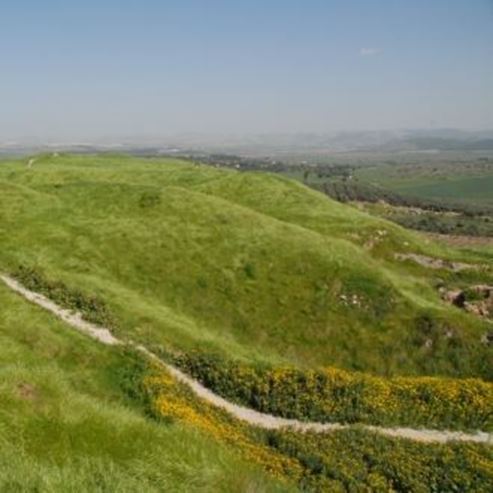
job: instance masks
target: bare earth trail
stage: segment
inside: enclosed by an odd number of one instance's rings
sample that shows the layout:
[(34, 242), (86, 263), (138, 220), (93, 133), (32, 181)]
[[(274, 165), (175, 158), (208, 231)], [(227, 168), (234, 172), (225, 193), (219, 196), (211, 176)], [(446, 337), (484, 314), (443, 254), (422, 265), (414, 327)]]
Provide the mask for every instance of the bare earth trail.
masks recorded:
[[(27, 289), (14, 279), (6, 275), (0, 274), (0, 278), (9, 288), (22, 296), (29, 301), (49, 311), (75, 329), (106, 345), (132, 345), (153, 360), (158, 362), (179, 381), (189, 386), (198, 397), (217, 407), (222, 408), (236, 418), (258, 427), (269, 429), (291, 428), (298, 431), (311, 431), (320, 433), (349, 428), (354, 425), (335, 423), (302, 422), (298, 420), (282, 418), (258, 412), (253, 410), (230, 402), (219, 396), (175, 367), (163, 361), (156, 355), (143, 346), (125, 342), (114, 337), (109, 330), (86, 321), (79, 314), (63, 308), (44, 296)], [(424, 429), (402, 428), (390, 428), (377, 426), (361, 425), (364, 429), (388, 436), (409, 439), (422, 442), (436, 442), (443, 443), (454, 440), (480, 443), (493, 444), (493, 434), (480, 431), (473, 433)]]

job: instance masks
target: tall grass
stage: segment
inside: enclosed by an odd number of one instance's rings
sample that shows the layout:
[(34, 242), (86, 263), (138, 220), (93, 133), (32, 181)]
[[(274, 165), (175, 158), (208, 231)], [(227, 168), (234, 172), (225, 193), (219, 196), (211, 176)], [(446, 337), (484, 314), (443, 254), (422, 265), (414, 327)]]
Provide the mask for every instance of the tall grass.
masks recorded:
[(285, 491), (290, 487), (278, 485), (253, 466), (240, 459), (238, 455), (193, 429), (179, 425), (158, 423), (145, 416), (142, 409), (126, 396), (120, 384), (122, 371), (128, 363), (125, 355), (98, 345), (66, 327), (47, 314), (31, 306), (0, 287), (0, 358), (2, 362), (0, 376), (0, 492), (88, 492), (181, 491), (222, 492), (241, 491)]

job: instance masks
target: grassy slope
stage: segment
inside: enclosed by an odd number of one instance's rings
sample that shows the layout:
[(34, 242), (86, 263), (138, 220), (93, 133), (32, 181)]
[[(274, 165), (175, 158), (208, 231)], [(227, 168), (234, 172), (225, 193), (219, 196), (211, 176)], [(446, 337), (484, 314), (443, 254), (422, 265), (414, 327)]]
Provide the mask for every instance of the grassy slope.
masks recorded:
[(2, 286), (0, 290), (0, 359), (2, 363), (0, 373), (0, 491), (61, 491), (66, 492), (129, 491), (283, 491), (287, 489), (272, 482), (259, 470), (243, 462), (234, 454), (188, 426), (159, 424), (146, 418), (125, 398), (118, 384), (118, 375), (125, 363), (124, 358), (113, 350), (102, 347), (69, 329), (41, 310), (33, 307), (9, 292)]
[[(239, 357), (309, 365), (328, 364), (388, 374), (436, 374), (491, 377), (488, 349), (478, 342), (487, 325), (441, 303), (432, 285), (438, 276), (451, 277), (446, 272), (428, 274), (423, 268), (394, 262), (393, 252), (407, 250), (471, 260), (470, 255), (448, 252), (392, 224), (337, 203), (290, 180), (269, 175), (243, 174), (169, 160), (141, 160), (120, 156), (65, 156), (39, 158), (31, 170), (22, 161), (0, 164), (0, 176), (0, 267), (11, 270), (21, 263), (41, 268), (49, 276), (103, 297), (120, 319), (119, 330), (134, 338), (184, 349), (199, 346), (222, 350)], [(422, 319), (433, 319), (433, 349), (425, 350)], [(450, 324), (458, 336), (450, 342), (441, 335)], [(359, 305), (343, 303), (340, 297), (356, 295)]]
[[(0, 373), (0, 491), (70, 492), (135, 491), (236, 491), (295, 491), (290, 485), (297, 476), (300, 465), (296, 460), (293, 465), (298, 469), (284, 471), (286, 483), (278, 484), (237, 456), (246, 446), (248, 454), (263, 452), (263, 456), (256, 456), (267, 466), (289, 464), (298, 458), (301, 464), (303, 491), (344, 491), (365, 486), (375, 491), (388, 490), (391, 485), (399, 484), (413, 490), (424, 484), (438, 490), (472, 488), (476, 491), (489, 491), (491, 455), (487, 448), (473, 445), (421, 445), (406, 441), (386, 439), (359, 430), (348, 430), (321, 437), (278, 433), (264, 437), (245, 429), (194, 399), (183, 389), (177, 392), (168, 376), (164, 379), (166, 394), (159, 407), (166, 420), (157, 422), (141, 415), (140, 407), (122, 395), (119, 384), (124, 367), (133, 365), (114, 349), (103, 347), (68, 328), (43, 311), (30, 305), (0, 286), (0, 299), (3, 309), (0, 315), (0, 356), (3, 364)], [(218, 437), (225, 431), (232, 433), (233, 437)], [(218, 444), (227, 442), (230, 452)], [(138, 380), (128, 383), (134, 388)], [(172, 409), (178, 416), (168, 414)], [(414, 460), (412, 468), (407, 465)]]

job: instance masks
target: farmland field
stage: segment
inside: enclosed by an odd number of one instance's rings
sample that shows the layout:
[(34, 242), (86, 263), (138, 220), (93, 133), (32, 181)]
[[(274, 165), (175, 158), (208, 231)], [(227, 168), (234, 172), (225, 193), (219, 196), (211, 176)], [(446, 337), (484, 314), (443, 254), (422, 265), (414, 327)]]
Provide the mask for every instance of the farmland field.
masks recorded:
[(404, 166), (400, 165), (392, 166), (385, 165), (358, 170), (356, 175), (359, 180), (383, 187), (405, 195), (427, 199), (438, 200), (453, 203), (460, 203), (493, 206), (493, 164), (477, 164), (465, 166), (441, 164), (440, 166)]

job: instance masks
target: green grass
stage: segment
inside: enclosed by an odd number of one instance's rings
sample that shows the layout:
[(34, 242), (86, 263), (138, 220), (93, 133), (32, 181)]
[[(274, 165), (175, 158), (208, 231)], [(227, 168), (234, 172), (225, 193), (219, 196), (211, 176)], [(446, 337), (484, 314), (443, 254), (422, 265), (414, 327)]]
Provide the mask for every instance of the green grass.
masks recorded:
[[(331, 365), (385, 375), (493, 376), (491, 350), (479, 342), (489, 324), (443, 303), (435, 290), (438, 281), (453, 284), (493, 281), (491, 270), (464, 272), (430, 271), (410, 262), (395, 261), (395, 252), (413, 252), (486, 265), (493, 261), (492, 249), (454, 250), (433, 243), (394, 224), (330, 200), (296, 182), (275, 175), (226, 171), (169, 159), (138, 159), (125, 156), (38, 156), (31, 170), (24, 160), (0, 162), (0, 271), (22, 274), (24, 283), (65, 305), (83, 311), (87, 318), (110, 325), (119, 337), (138, 340), (158, 349), (187, 352), (198, 347), (248, 364), (293, 365), (303, 368)], [(140, 402), (128, 393), (136, 391), (131, 359), (124, 352), (96, 344), (0, 286), (0, 491), (80, 492), (127, 491), (292, 491), (290, 484), (279, 484), (244, 459), (235, 444), (218, 441), (185, 422), (151, 419)], [(415, 462), (417, 476), (439, 488), (482, 487), (489, 481), (483, 470), (490, 457), (484, 448), (465, 445), (426, 448), (350, 430), (315, 440), (253, 433), (276, 450), (304, 462), (307, 484), (323, 490), (326, 485), (356, 491), (357, 484), (383, 488), (415, 484), (407, 466), (412, 456), (426, 455), (427, 459)], [(363, 454), (348, 445), (359, 442)], [(443, 336), (452, 327), (453, 338)], [(452, 467), (455, 477), (446, 479)]]
[[(38, 158), (31, 170), (20, 160), (0, 164), (0, 268), (12, 272), (22, 265), (35, 269), (54, 282), (63, 281), (69, 288), (103, 300), (117, 321), (115, 330), (122, 336), (174, 349), (189, 350), (197, 347), (219, 351), (254, 362), (287, 363), (303, 366), (331, 365), (388, 375), (403, 374), (425, 374), (492, 377), (489, 349), (479, 342), (488, 325), (442, 303), (434, 287), (438, 277), (448, 277), (446, 272), (429, 272), (411, 263), (395, 262), (394, 252), (411, 251), (465, 260), (479, 260), (468, 254), (435, 245), (391, 223), (330, 200), (296, 182), (269, 174), (226, 171), (175, 160), (145, 160), (122, 156), (67, 156)], [(424, 348), (416, 334), (421, 316), (434, 318), (438, 335), (431, 350)], [(439, 336), (450, 325), (458, 336), (451, 341)], [(489, 280), (489, 273), (475, 275), (480, 280)], [(355, 297), (358, 303), (343, 301)]]
[[(0, 289), (0, 358), (2, 363), (0, 377), (0, 492), (125, 492), (144, 491), (257, 492), (296, 491), (289, 483), (277, 483), (258, 468), (242, 459), (230, 439), (227, 448), (184, 422), (173, 420), (157, 421), (142, 413), (144, 408), (123, 390), (135, 390), (141, 375), (134, 373), (135, 361), (116, 349), (103, 346), (78, 333), (43, 310), (29, 304), (2, 285)], [(271, 453), (298, 460), (303, 466), (302, 491), (352, 491), (362, 485), (377, 491), (387, 491), (391, 485), (426, 491), (424, 484), (434, 485), (437, 490), (472, 488), (476, 491), (486, 491), (490, 479), (491, 450), (484, 446), (466, 444), (438, 445), (423, 445), (380, 437), (361, 430), (349, 430), (321, 436), (276, 432), (263, 434), (250, 430), (260, 446), (270, 446)], [(191, 399), (199, 409), (204, 404)], [(213, 416), (208, 414), (203, 417), (210, 422)]]
[(0, 492), (68, 492), (201, 491), (286, 491), (290, 487), (277, 485), (259, 470), (241, 460), (238, 455), (191, 428), (180, 425), (158, 423), (144, 416), (140, 408), (124, 394), (120, 385), (121, 375), (127, 363), (124, 355), (99, 345), (58, 322), (50, 315), (30, 305), (0, 286), (0, 358), (2, 362), (0, 376)]

